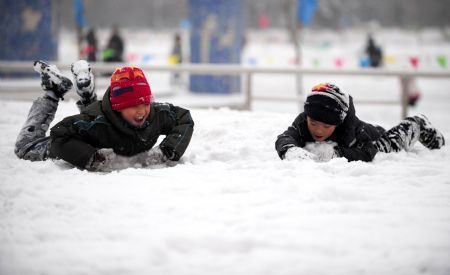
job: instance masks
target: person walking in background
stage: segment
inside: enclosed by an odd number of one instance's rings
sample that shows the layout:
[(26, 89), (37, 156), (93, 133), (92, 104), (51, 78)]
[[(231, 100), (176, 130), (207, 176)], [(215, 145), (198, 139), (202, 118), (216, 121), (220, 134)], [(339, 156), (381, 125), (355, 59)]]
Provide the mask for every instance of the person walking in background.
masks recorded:
[(97, 40), (96, 33), (94, 28), (90, 28), (87, 33), (85, 38), (86, 42), (85, 46), (82, 49), (81, 55), (86, 58), (88, 62), (96, 62), (97, 60), (97, 55), (98, 45)]
[[(182, 63), (182, 48), (181, 37), (179, 34), (175, 34), (174, 38), (173, 45), (169, 62), (172, 65), (177, 65)], [(171, 82), (176, 85), (180, 84), (181, 79), (180, 78), (180, 74), (177, 72), (173, 73), (172, 76)]]
[(171, 53), (173, 57), (175, 62), (174, 63), (178, 64), (182, 63), (182, 52), (181, 37), (179, 34), (175, 34), (174, 39), (174, 43), (172, 49), (172, 53)]
[(380, 46), (376, 45), (374, 38), (369, 34), (368, 36), (367, 43), (365, 51), (369, 60), (369, 63), (371, 67), (381, 67), (383, 63), (383, 54), (382, 50)]
[(121, 36), (120, 37), (119, 29), (117, 25), (113, 25), (111, 35), (109, 39), (106, 47), (103, 52), (103, 61), (108, 62), (123, 62), (124, 42)]

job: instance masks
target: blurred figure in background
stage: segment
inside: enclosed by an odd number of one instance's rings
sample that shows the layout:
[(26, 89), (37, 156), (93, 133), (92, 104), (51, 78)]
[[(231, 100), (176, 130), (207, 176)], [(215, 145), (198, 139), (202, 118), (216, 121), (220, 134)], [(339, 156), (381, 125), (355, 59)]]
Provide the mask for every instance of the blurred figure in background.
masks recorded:
[(84, 46), (81, 50), (81, 57), (87, 59), (87, 61), (92, 62), (96, 62), (97, 60), (96, 56), (98, 47), (95, 29), (91, 27), (86, 35), (85, 43), (86, 42)]
[(375, 43), (374, 39), (370, 33), (368, 36), (367, 43), (365, 51), (369, 59), (370, 65), (370, 67), (380, 67), (382, 66), (383, 56), (382, 49)]
[(412, 107), (416, 106), (421, 96), (421, 93), (416, 80), (414, 77), (403, 77), (405, 78), (401, 78), (401, 84), (404, 89), (406, 89), (407, 99), (408, 105)]
[[(181, 38), (180, 34), (176, 33), (174, 37), (174, 40), (171, 54), (169, 59), (169, 63), (172, 65), (177, 65), (182, 63), (182, 47)], [(173, 73), (172, 78), (171, 80), (172, 84), (179, 85), (181, 81), (181, 78), (179, 73)]]
[(103, 52), (103, 61), (108, 62), (123, 62), (123, 57), (122, 59), (124, 48), (124, 43), (122, 38), (119, 33), (119, 29), (117, 25), (113, 25), (112, 30), (111, 36), (104, 51)]

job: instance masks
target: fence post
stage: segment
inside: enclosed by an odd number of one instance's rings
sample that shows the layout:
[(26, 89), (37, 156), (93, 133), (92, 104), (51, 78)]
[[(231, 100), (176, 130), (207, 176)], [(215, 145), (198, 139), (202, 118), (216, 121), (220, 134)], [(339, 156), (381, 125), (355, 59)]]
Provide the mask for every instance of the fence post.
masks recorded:
[(403, 119), (407, 117), (408, 115), (408, 94), (410, 85), (411, 77), (405, 76), (400, 76), (401, 90), (401, 96), (400, 100), (401, 104), (401, 118)]
[(303, 75), (300, 73), (296, 73), (296, 77), (297, 95), (299, 112), (302, 112), (303, 108), (303, 104), (302, 100), (303, 94)]
[(246, 95), (244, 107), (245, 110), (251, 110), (252, 85), (251, 80), (252, 82), (252, 73), (249, 71), (248, 70), (245, 74), (245, 78), (246, 90), (245, 88)]

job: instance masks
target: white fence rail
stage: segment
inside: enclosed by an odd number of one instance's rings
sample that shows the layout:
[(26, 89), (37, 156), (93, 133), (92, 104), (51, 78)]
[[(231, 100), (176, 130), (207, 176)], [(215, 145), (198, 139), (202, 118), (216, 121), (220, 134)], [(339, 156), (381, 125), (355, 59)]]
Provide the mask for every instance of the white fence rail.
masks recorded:
[[(408, 87), (412, 79), (421, 77), (432, 78), (450, 78), (450, 71), (422, 71), (412, 70), (408, 71), (402, 70), (370, 69), (308, 69), (297, 67), (272, 67), (266, 68), (248, 66), (221, 64), (185, 64), (181, 65), (144, 65), (140, 67), (145, 71), (164, 72), (176, 72), (194, 74), (225, 75), (241, 75), (245, 80), (245, 88), (246, 100), (244, 105), (244, 109), (251, 110), (252, 100), (292, 101), (300, 103), (302, 99), (301, 94), (291, 98), (265, 97), (260, 97), (254, 96), (252, 88), (252, 76), (255, 74), (290, 74), (299, 76), (312, 75), (329, 75), (372, 76), (399, 77), (401, 85), (401, 92), (398, 101), (358, 101), (358, 103), (381, 104), (401, 104), (401, 116), (406, 117), (408, 113), (408, 103), (407, 101)], [(0, 61), (0, 72), (4, 74), (22, 72), (20, 73), (32, 72), (32, 67), (29, 61)], [(92, 63), (93, 69), (98, 73), (113, 72), (115, 68), (125, 65), (121, 63)], [(59, 68), (68, 68), (71, 64), (55, 63)]]

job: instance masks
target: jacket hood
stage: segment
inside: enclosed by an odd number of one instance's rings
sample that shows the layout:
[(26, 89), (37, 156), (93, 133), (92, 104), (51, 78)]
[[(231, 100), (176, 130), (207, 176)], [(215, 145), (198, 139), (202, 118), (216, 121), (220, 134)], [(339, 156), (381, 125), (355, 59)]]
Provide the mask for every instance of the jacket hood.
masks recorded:
[(329, 139), (336, 140), (340, 144), (350, 147), (356, 142), (355, 128), (359, 125), (359, 120), (356, 115), (355, 106), (354, 108), (353, 98), (349, 95), (349, 108), (347, 112), (346, 118), (344, 119), (343, 123), (338, 126), (335, 131)]

